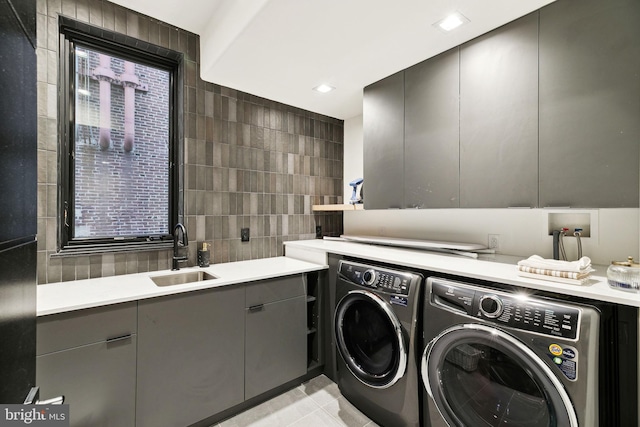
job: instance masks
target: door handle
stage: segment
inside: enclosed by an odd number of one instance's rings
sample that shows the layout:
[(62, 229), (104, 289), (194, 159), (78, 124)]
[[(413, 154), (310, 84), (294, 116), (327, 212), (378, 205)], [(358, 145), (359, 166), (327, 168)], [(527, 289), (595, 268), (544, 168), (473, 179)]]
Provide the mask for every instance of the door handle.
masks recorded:
[(39, 400), (39, 387), (32, 387), (24, 401), (23, 405), (63, 405), (65, 398), (64, 396), (60, 396), (53, 398), (45, 400)]
[(131, 335), (130, 333), (125, 335), (113, 337), (111, 338), (107, 338), (106, 341), (109, 344), (115, 342), (124, 340), (128, 339), (132, 337), (132, 333)]
[(264, 309), (264, 304), (257, 304), (259, 305), (254, 305), (249, 307), (249, 312), (256, 312), (260, 311)]
[(64, 403), (65, 397), (63, 396), (59, 396), (46, 400), (39, 400), (35, 403), (38, 405), (61, 405)]

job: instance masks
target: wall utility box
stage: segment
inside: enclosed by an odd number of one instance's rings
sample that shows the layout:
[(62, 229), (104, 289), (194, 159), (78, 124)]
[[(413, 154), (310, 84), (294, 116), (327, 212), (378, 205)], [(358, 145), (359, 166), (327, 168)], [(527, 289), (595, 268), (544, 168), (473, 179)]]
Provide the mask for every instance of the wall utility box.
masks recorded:
[(573, 237), (573, 234), (576, 228), (582, 228), (581, 237), (591, 237), (592, 232), (591, 221), (591, 214), (588, 212), (578, 212), (574, 213), (570, 212), (560, 212), (556, 213), (548, 213), (548, 235), (553, 235), (553, 230), (561, 230), (562, 228), (566, 228), (570, 229), (566, 232), (566, 236)]

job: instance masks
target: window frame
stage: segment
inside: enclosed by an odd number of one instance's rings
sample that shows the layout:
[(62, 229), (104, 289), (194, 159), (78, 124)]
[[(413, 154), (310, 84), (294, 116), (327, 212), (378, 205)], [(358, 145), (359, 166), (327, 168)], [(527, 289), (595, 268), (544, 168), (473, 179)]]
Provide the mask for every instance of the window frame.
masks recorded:
[[(182, 124), (179, 119), (182, 114), (183, 70), (183, 54), (167, 49), (127, 36), (85, 24), (60, 16), (59, 21), (59, 98), (58, 111), (59, 135), (58, 236), (57, 255), (80, 255), (110, 252), (155, 250), (170, 248), (173, 242), (173, 225), (178, 222), (181, 194), (179, 189)], [(169, 115), (168, 214), (168, 231), (160, 235), (142, 235), (126, 237), (73, 238), (74, 225), (75, 175), (74, 152), (75, 136), (75, 82), (76, 44), (121, 58), (168, 71), (170, 75)]]

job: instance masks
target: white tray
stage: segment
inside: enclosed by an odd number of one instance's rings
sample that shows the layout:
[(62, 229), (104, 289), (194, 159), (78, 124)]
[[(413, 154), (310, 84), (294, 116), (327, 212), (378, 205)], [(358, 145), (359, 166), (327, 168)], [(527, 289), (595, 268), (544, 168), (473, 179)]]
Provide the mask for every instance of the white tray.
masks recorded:
[(400, 247), (430, 250), (436, 250), (441, 249), (463, 251), (474, 251), (488, 248), (484, 245), (472, 243), (444, 242), (442, 241), (420, 240), (386, 237), (364, 236), (355, 236), (343, 235), (340, 237), (348, 241)]

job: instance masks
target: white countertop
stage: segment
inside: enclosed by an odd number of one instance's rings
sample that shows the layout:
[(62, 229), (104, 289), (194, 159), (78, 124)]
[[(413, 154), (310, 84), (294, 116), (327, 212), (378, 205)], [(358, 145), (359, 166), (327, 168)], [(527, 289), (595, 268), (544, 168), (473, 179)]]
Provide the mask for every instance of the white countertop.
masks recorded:
[(362, 259), (382, 262), (431, 271), (502, 283), (526, 288), (552, 292), (631, 306), (640, 307), (640, 294), (613, 289), (608, 285), (606, 275), (607, 266), (593, 265), (596, 271), (592, 273), (590, 281), (584, 285), (563, 284), (544, 280), (526, 278), (518, 276), (517, 261), (526, 257), (518, 257), (499, 255), (482, 255), (477, 259), (456, 255), (442, 254), (431, 252), (359, 243), (317, 239), (313, 240), (285, 242), (285, 252), (287, 256), (326, 264), (326, 254), (331, 253), (356, 257)]
[(181, 268), (180, 272), (193, 271), (204, 271), (217, 277), (217, 279), (185, 284), (161, 287), (155, 285), (150, 277), (178, 273), (169, 270), (47, 284), (37, 286), (37, 315), (41, 316), (94, 307), (248, 282), (327, 269), (327, 254), (331, 253), (425, 270), (502, 283), (533, 289), (553, 292), (632, 306), (640, 308), (640, 294), (625, 292), (610, 288), (606, 279), (606, 266), (594, 266), (596, 270), (588, 284), (580, 286), (519, 277), (516, 264), (522, 257), (484, 255), (479, 259), (415, 250), (358, 243), (324, 240), (315, 240), (285, 242), (286, 257), (279, 257), (212, 265), (203, 269), (197, 267)]
[[(321, 270), (327, 268), (327, 265), (316, 264), (285, 257), (270, 258), (211, 265), (207, 268), (194, 267), (181, 269), (175, 272), (168, 270), (91, 279), (46, 284), (37, 286), (37, 315), (41, 316), (137, 300), (217, 287)], [(189, 271), (204, 271), (217, 277), (217, 279), (185, 284), (160, 287), (154, 284), (150, 277)]]

